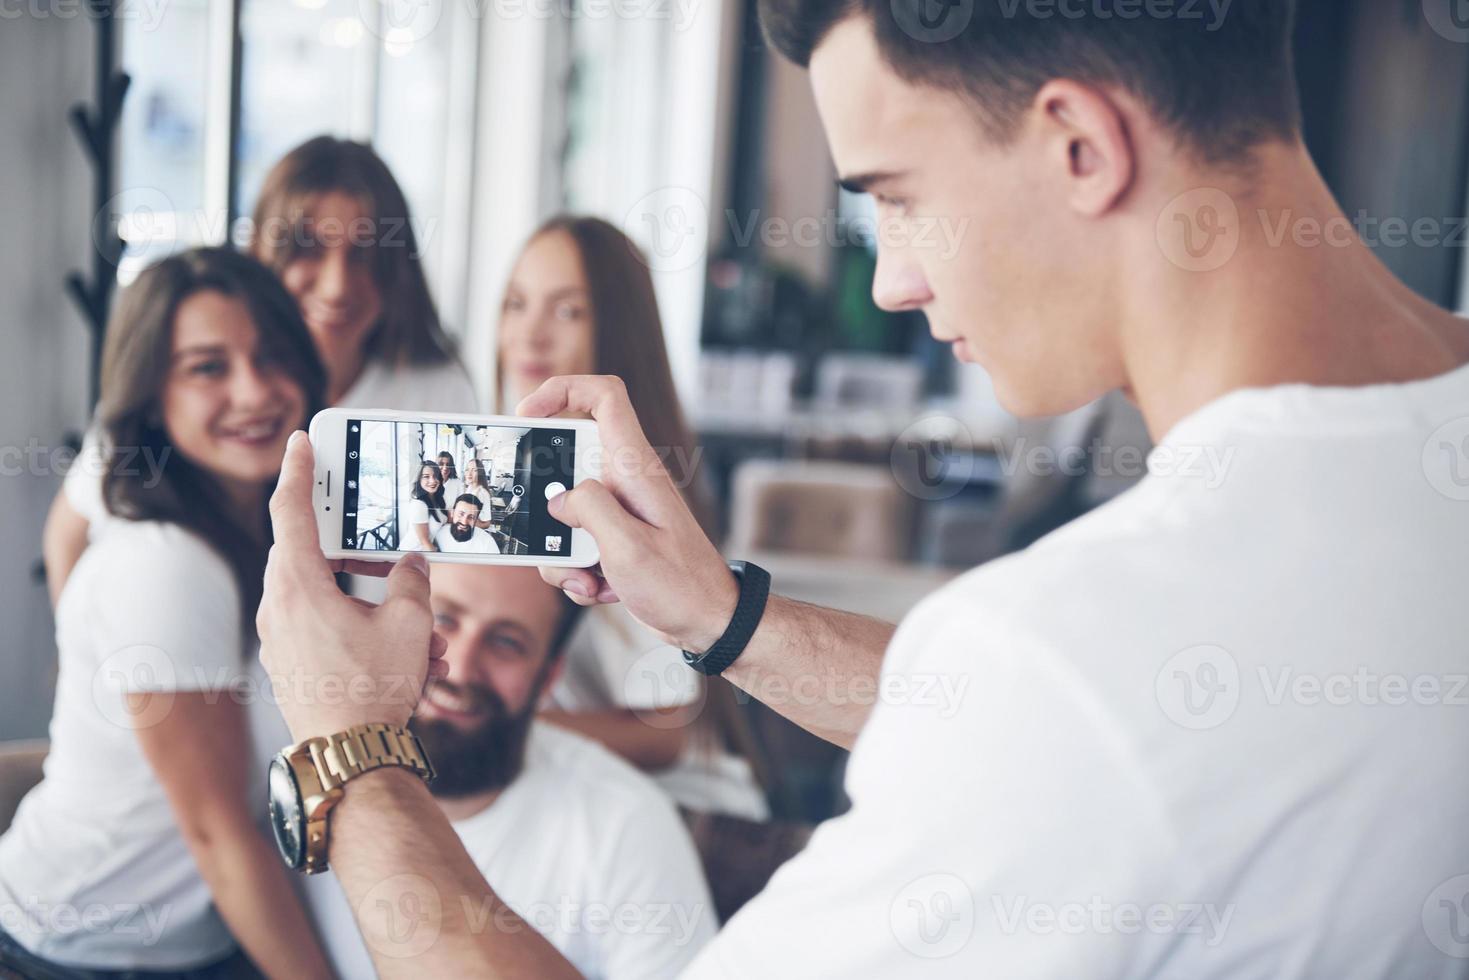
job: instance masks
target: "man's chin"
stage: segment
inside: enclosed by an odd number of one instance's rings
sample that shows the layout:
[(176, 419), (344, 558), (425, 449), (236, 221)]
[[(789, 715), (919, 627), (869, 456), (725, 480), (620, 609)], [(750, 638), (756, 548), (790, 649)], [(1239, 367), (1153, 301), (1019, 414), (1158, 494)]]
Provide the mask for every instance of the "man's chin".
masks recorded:
[(524, 747), (530, 720), (512, 723), (500, 718), (489, 718), (466, 728), (446, 718), (431, 718), (417, 715), (410, 724), (411, 730), (419, 737), (438, 775), (430, 787), (432, 794), (438, 798), (456, 799), (502, 789), (510, 784), (519, 773), (523, 765)]

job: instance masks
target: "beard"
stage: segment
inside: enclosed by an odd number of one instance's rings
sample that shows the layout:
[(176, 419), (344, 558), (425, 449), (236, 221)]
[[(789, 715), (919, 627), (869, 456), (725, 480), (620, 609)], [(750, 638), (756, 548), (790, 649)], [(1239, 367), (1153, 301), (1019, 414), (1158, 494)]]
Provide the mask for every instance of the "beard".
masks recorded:
[(457, 523), (450, 523), (450, 530), (451, 536), (457, 541), (461, 542), (466, 542), (470, 540), (475, 529), (473, 525), (461, 525)]
[(436, 777), (430, 785), (431, 793), (437, 797), (455, 799), (506, 787), (518, 776), (524, 764), (525, 747), (535, 711), (536, 697), (529, 700), (526, 710), (510, 713), (501, 698), (489, 687), (462, 688), (445, 681), (435, 681), (435, 685), (445, 685), (473, 699), (487, 716), (474, 729), (464, 730), (444, 720), (413, 718), (408, 726), (421, 740), (436, 772)]

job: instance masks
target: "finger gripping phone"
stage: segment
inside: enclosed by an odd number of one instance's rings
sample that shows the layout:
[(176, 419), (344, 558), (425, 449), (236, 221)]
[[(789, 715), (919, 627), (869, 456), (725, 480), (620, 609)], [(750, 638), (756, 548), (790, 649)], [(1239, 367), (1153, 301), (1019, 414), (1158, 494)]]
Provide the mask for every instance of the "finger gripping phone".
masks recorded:
[(545, 566), (588, 567), (599, 560), (596, 545), (589, 534), (561, 523), (549, 514), (549, 501), (584, 480), (599, 477), (600, 443), (594, 421), (417, 413), (364, 409), (329, 409), (316, 414), (308, 428), (316, 459), (313, 502), (322, 549), (329, 558), (391, 561), (416, 550), (434, 561)]

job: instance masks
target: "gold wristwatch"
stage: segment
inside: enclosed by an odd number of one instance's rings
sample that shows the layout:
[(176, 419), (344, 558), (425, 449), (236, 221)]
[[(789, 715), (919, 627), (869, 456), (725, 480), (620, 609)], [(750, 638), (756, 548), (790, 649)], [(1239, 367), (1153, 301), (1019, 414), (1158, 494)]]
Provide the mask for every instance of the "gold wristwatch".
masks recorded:
[(285, 748), (271, 760), (269, 772), (269, 804), (271, 823), (280, 853), (288, 867), (312, 875), (328, 869), (329, 812), (344, 796), (344, 784), (365, 773), (388, 765), (407, 768), (428, 782), (434, 778), (434, 770), (417, 736), (402, 726), (372, 723), (359, 725), (330, 736), (310, 738)]

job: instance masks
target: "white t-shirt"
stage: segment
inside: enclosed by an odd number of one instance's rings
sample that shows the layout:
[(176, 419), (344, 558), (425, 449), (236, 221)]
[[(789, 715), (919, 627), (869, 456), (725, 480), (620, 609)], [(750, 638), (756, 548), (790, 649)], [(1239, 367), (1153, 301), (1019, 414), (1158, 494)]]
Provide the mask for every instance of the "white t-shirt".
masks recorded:
[(819, 828), (806, 851), (779, 870), (765, 892), (735, 916), (688, 974), (694, 977), (1284, 977), (1462, 977), (1469, 951), (1464, 912), (1469, 885), (1469, 694), (1464, 611), (1469, 585), (1469, 369), (1422, 383), (1348, 390), (1296, 386), (1231, 393), (1178, 424), (1150, 457), (1150, 475), (1128, 493), (1021, 553), (970, 573), (925, 601), (898, 629), (882, 669), (883, 698), (857, 741), (846, 775), (853, 810)]
[(179, 970), (228, 956), (235, 944), (212, 903), (166, 797), (132, 729), (168, 710), (168, 699), (156, 700), (134, 719), (124, 703), (124, 691), (216, 691), (221, 698), (249, 698), (252, 799), (263, 799), (266, 759), (290, 740), (254, 650), (244, 651), (239, 597), (230, 568), (202, 539), (172, 524), (111, 520), (97, 530), (64, 589), (57, 606), (58, 682), (44, 780), (25, 797), (9, 830), (0, 839), (0, 927), (38, 956), (75, 967), (118, 970)]
[(430, 542), (434, 541), (445, 522), (441, 517), (442, 511), (431, 510), (426, 502), (417, 498), (409, 497), (404, 501), (400, 514), (399, 534), (401, 551), (429, 550), (422, 546), (417, 527), (426, 523)]
[(381, 361), (372, 361), (365, 365), (357, 380), (334, 407), (388, 409), (409, 412), (455, 413), (472, 414), (478, 412), (478, 400), (468, 376), (456, 358), (441, 364), (394, 366)]
[[(613, 980), (650, 980), (677, 975), (713, 935), (718, 925), (696, 851), (680, 818), (664, 796), (634, 769), (588, 739), (544, 723), (535, 723), (531, 731), (524, 770), (488, 808), (454, 826), (471, 857), (499, 896), (553, 944), (586, 978)], [(339, 977), (365, 978), (374, 975), (367, 950), (344, 895), (331, 874), (306, 879), (308, 901), (320, 935)]]
[[(705, 687), (700, 676), (686, 665), (679, 650), (668, 645), (636, 621), (621, 605), (589, 608), (567, 643), (564, 672), (547, 699), (550, 706), (567, 711), (626, 709), (649, 712), (644, 717), (649, 724), (660, 724), (658, 711), (688, 705), (696, 715), (703, 711)], [(768, 805), (748, 763), (709, 744), (709, 738), (691, 737), (682, 756), (670, 767), (648, 775), (679, 804), (695, 811), (722, 813), (757, 821), (769, 818)]]
[(470, 540), (461, 542), (453, 536), (451, 524), (444, 524), (434, 535), (434, 543), (440, 552), (447, 553), (500, 554), (500, 551), (493, 536), (486, 530), (476, 527), (471, 530)]
[(451, 509), (456, 500), (464, 493), (463, 484), (462, 480), (456, 476), (443, 481), (443, 490), (446, 503)]
[(71, 508), (89, 522), (88, 538), (95, 537), (100, 525), (111, 517), (103, 500), (102, 483), (107, 463), (102, 441), (94, 427), (85, 434), (80, 452), (67, 472), (63, 482), (63, 492)]

